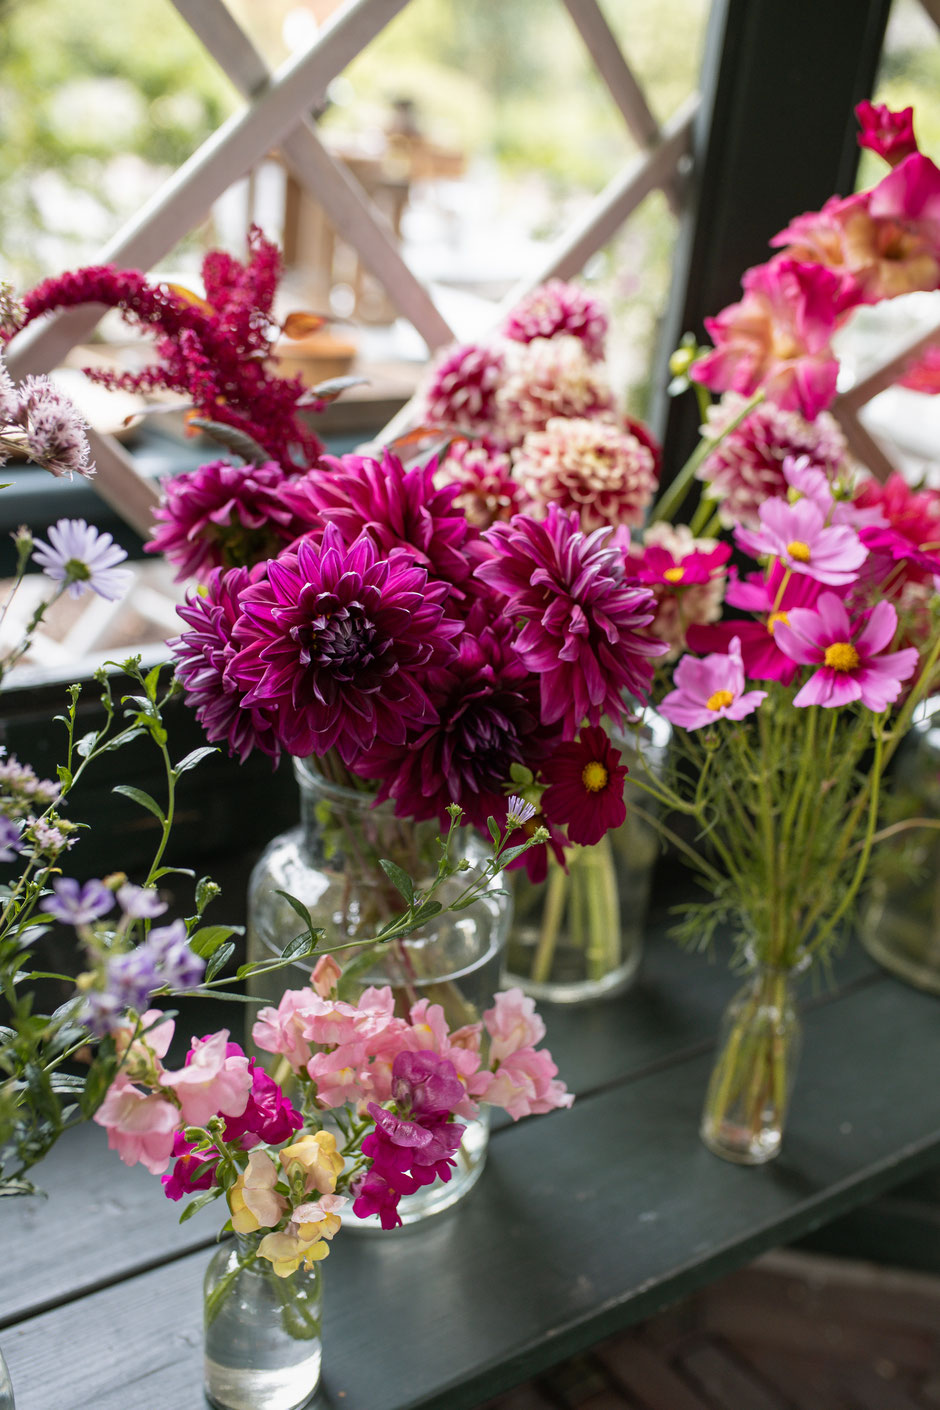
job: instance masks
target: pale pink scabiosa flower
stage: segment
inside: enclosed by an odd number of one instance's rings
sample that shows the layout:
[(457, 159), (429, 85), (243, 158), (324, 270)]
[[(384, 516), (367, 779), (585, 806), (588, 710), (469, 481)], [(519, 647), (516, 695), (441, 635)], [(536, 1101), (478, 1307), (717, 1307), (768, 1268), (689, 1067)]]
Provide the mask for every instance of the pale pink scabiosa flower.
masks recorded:
[(550, 339), (560, 334), (568, 334), (578, 339), (592, 360), (603, 360), (609, 319), (601, 304), (579, 285), (552, 278), (524, 297), (507, 316), (502, 329), (504, 336), (513, 341), (528, 343), (538, 338)]
[(689, 376), (714, 391), (734, 390), (748, 397), (762, 387), (768, 399), (788, 410), (798, 410), (811, 421), (835, 396), (838, 364), (830, 345), (841, 308), (842, 279), (827, 268), (779, 256), (769, 263), (749, 269), (743, 277), (743, 299), (704, 323), (716, 347), (693, 365)]
[(741, 528), (735, 529), (735, 541), (741, 549), (756, 558), (768, 557), (778, 560), (793, 572), (805, 574), (826, 585), (846, 585), (855, 581), (868, 553), (857, 532), (848, 525), (826, 525), (824, 514), (812, 500), (803, 498), (792, 504), (780, 499), (767, 500), (759, 508), (760, 531), (754, 532)]
[(300, 534), (305, 526), (297, 520), (281, 491), (289, 479), (274, 461), (238, 466), (220, 459), (163, 482), (163, 502), (153, 511), (157, 524), (151, 541), (144, 546), (147, 553), (162, 553), (177, 567), (177, 580), (193, 577), (205, 579), (213, 569), (252, 566), (273, 557)]
[(611, 424), (592, 419), (555, 417), (550, 420), (543, 431), (530, 431), (513, 454), (513, 471), (519, 484), (523, 511), (539, 518), (544, 517), (550, 504), (578, 512), (581, 527), (587, 531), (606, 525), (641, 525), (658, 483), (652, 450), (634, 435)]
[(10, 421), (19, 433), (23, 449), (31, 459), (57, 477), (71, 477), (76, 473), (89, 479), (96, 473), (90, 461), (90, 449), (86, 434), (86, 424), (72, 402), (46, 376), (28, 376), (17, 386), (15, 403), (8, 411)]
[(653, 593), (628, 578), (623, 554), (605, 529), (586, 535), (578, 528), (577, 514), (567, 514), (551, 504), (546, 519), (539, 523), (521, 514), (508, 525), (496, 524), (484, 534), (492, 553), (478, 568), (478, 576), (507, 599), (505, 613), (512, 620), (525, 620), (515, 644), (521, 661), (540, 677), (542, 722), (561, 722), (566, 738), (574, 739), (583, 720), (596, 726), (605, 714), (618, 723), (625, 719), (624, 691), (644, 701), (652, 678), (651, 658), (662, 655), (666, 648), (643, 633), (655, 616)]
[(168, 642), (175, 658), (175, 674), (183, 686), (186, 703), (193, 709), (210, 743), (226, 743), (229, 753), (243, 762), (256, 747), (277, 762), (280, 750), (271, 712), (260, 706), (244, 704), (245, 691), (227, 669), (239, 649), (233, 641), (233, 629), (240, 616), (239, 598), (242, 591), (264, 574), (262, 564), (254, 568), (214, 569), (204, 589), (188, 595), (186, 603), (177, 606), (177, 613), (191, 629)]
[(127, 558), (127, 552), (115, 544), (111, 535), (97, 530), (82, 519), (61, 519), (48, 530), (49, 543), (37, 538), (33, 556), (47, 577), (64, 585), (69, 595), (74, 598), (81, 596), (87, 587), (107, 600), (117, 601), (127, 592), (133, 580), (133, 572), (116, 566)]
[(835, 708), (857, 701), (875, 713), (882, 712), (900, 696), (902, 684), (916, 671), (920, 653), (912, 647), (889, 653), (884, 650), (894, 638), (899, 618), (893, 605), (883, 599), (853, 623), (844, 603), (834, 593), (822, 592), (813, 610), (791, 609), (785, 622), (778, 624), (775, 634), (779, 648), (799, 664), (819, 667), (796, 695), (792, 704), (798, 707), (813, 705)]
[(496, 435), (511, 445), (519, 444), (528, 432), (543, 430), (553, 417), (613, 417), (614, 399), (604, 370), (590, 359), (579, 340), (566, 334), (549, 339), (537, 339), (525, 345), (514, 345), (496, 395)]
[(858, 146), (874, 151), (893, 167), (905, 158), (918, 150), (913, 127), (913, 107), (895, 111), (883, 104), (877, 105), (866, 100), (856, 105), (855, 114), (861, 128), (858, 138)]
[(643, 534), (642, 545), (630, 544), (628, 565), (640, 582), (650, 588), (656, 601), (656, 613), (649, 632), (668, 646), (667, 660), (674, 660), (686, 646), (686, 633), (692, 625), (717, 621), (721, 614), (726, 578), (726, 565), (731, 553), (731, 545), (719, 544), (715, 539), (694, 538), (688, 526), (656, 523)]
[(608, 830), (621, 826), (627, 816), (623, 793), (628, 768), (620, 763), (621, 755), (601, 728), (582, 727), (577, 741), (559, 745), (543, 765), (541, 773), (548, 786), (542, 798), (542, 807), (546, 817), (557, 825), (566, 827), (569, 841), (586, 846), (597, 844)]
[(492, 425), (495, 415), (495, 394), (503, 376), (504, 356), (498, 348), (480, 344), (462, 344), (444, 350), (432, 365), (424, 395), (424, 418), (431, 426), (461, 430), (485, 430)]
[(472, 527), (482, 531), (496, 521), (507, 521), (521, 508), (518, 483), (513, 479), (510, 455), (486, 437), (476, 442), (461, 438), (452, 441), (439, 463), (434, 479), (436, 486), (456, 486), (458, 491), (453, 501), (454, 509), (460, 511)]
[(767, 692), (760, 690), (747, 691), (739, 637), (733, 637), (725, 654), (711, 654), (701, 659), (688, 655), (681, 658), (674, 671), (676, 687), (665, 696), (659, 708), (661, 713), (671, 722), (691, 731), (710, 725), (722, 718), (738, 721), (753, 713), (767, 696)]
[(294, 756), (318, 755), (335, 746), (348, 765), (377, 739), (394, 744), (404, 743), (409, 728), (433, 718), (433, 710), (421, 683), (428, 669), (451, 660), (455, 652), (450, 640), (461, 632), (463, 624), (445, 617), (443, 605), (450, 585), (431, 581), (407, 550), (397, 549), (383, 558), (366, 532), (348, 547), (334, 524), (326, 524), (320, 549), (305, 540), (267, 565), (266, 579), (245, 589), (240, 596), (241, 616), (233, 631), (240, 649), (227, 668), (230, 676), (245, 693), (244, 704), (270, 711), (281, 745)]
[[(812, 423), (795, 411), (785, 411), (772, 402), (762, 402), (705, 458), (696, 475), (709, 486), (708, 493), (719, 501), (720, 522), (728, 529), (738, 524), (755, 530), (759, 524), (757, 511), (765, 499), (784, 496), (788, 490), (782, 467), (787, 456), (807, 456), (834, 479), (845, 461), (846, 442), (834, 418), (822, 411)], [(717, 437), (740, 412), (746, 398), (735, 392), (726, 392), (719, 402), (709, 408), (702, 435)]]

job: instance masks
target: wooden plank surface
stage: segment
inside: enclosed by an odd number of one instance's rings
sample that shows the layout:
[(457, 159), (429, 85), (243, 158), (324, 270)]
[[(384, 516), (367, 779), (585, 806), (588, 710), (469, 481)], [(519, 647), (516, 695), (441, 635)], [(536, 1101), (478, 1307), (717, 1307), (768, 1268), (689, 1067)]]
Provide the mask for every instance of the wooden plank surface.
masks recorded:
[[(770, 1167), (754, 1170), (725, 1165), (702, 1148), (695, 1133), (710, 1054), (691, 1055), (578, 1101), (571, 1110), (495, 1132), (486, 1170), (474, 1193), (456, 1210), (400, 1236), (338, 1239), (325, 1270), (325, 1405), (351, 1410), (465, 1410), (614, 1332), (771, 1248), (927, 1167), (940, 1156), (940, 1094), (923, 1080), (935, 1054), (937, 1002), (883, 976), (809, 1012), (806, 1048), (784, 1155)], [(106, 1410), (159, 1403), (185, 1410), (201, 1408), (198, 1298), (206, 1253), (200, 1251), (6, 1329), (2, 1341), (17, 1387), (19, 1410)], [(48, 1352), (56, 1343), (69, 1345), (68, 1365), (60, 1368)], [(69, 1233), (54, 1248), (61, 1256)]]

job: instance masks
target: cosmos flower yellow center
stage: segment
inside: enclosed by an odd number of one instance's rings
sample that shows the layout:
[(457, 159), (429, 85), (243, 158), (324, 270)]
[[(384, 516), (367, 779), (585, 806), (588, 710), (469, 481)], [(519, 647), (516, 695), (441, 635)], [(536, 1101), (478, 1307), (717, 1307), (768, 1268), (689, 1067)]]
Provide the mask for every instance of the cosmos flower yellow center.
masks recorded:
[(712, 711), (718, 711), (729, 706), (733, 703), (734, 696), (729, 690), (719, 690), (712, 694), (706, 703), (707, 708)]
[(788, 625), (788, 617), (785, 611), (775, 611), (769, 615), (766, 626), (768, 631), (773, 636), (777, 624), (781, 622)]
[(601, 791), (606, 785), (608, 781), (608, 772), (605, 766), (599, 761), (591, 761), (585, 765), (581, 773), (582, 780), (587, 790), (593, 792)]
[(851, 643), (843, 642), (836, 642), (829, 645), (825, 650), (824, 663), (826, 667), (839, 672), (849, 672), (858, 667), (860, 660), (857, 650)]
[(810, 547), (804, 542), (799, 540), (795, 540), (788, 543), (786, 547), (786, 551), (789, 557), (798, 562), (806, 563), (810, 561), (811, 555)]
[(664, 569), (663, 576), (666, 581), (672, 583), (678, 583), (683, 580), (685, 571), (683, 567), (679, 566)]

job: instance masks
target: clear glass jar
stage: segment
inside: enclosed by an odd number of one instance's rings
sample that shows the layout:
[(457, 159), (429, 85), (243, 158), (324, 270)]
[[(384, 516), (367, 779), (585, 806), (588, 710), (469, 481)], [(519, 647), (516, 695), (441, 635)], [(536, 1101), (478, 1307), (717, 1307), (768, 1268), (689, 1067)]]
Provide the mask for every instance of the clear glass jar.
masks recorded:
[[(518, 985), (539, 1001), (574, 1003), (612, 996), (625, 990), (635, 978), (641, 961), (653, 870), (660, 846), (655, 829), (634, 811), (637, 806), (652, 813), (657, 803), (627, 778), (625, 793), (627, 815), (624, 824), (592, 847), (574, 846), (566, 849), (564, 867), (550, 854), (546, 882), (534, 885), (521, 869), (513, 873), (515, 917), (506, 953), (506, 982)], [(631, 774), (642, 779), (645, 768), (661, 777), (672, 732), (668, 721), (649, 709), (636, 735), (615, 741)]]
[(302, 1265), (287, 1277), (278, 1277), (269, 1261), (257, 1255), (261, 1234), (239, 1235), (217, 1247), (210, 1261), (204, 1281), (204, 1376), (206, 1396), (217, 1410), (296, 1410), (311, 1403), (321, 1376), (321, 1276), (318, 1264)]
[[(380, 927), (404, 909), (404, 902), (380, 866), (381, 857), (395, 862), (422, 888), (438, 870), (440, 827), (434, 822), (415, 825), (395, 816), (389, 803), (373, 807), (373, 796), (327, 781), (307, 759), (294, 761), (301, 795), (301, 825), (275, 839), (260, 858), (250, 878), (248, 902), (248, 958), (254, 962), (280, 953), (299, 928), (298, 916), (278, 892), (287, 892), (305, 904), (315, 925), (324, 927), (331, 942), (371, 941)], [(513, 903), (497, 881), (471, 907), (435, 916), (417, 931), (392, 945), (357, 977), (361, 987), (389, 984), (395, 993), (397, 1010), (403, 1014), (421, 997), (441, 1005), (451, 1030), (479, 1020), (497, 992)], [(450, 1207), (470, 1190), (482, 1172), (488, 1139), (488, 1117), (468, 1123), (450, 1182), (438, 1182), (402, 1199), (398, 1212), (406, 1225)], [(310, 960), (268, 975), (255, 976), (249, 983), (251, 992), (275, 1005), (285, 989), (309, 983)], [(461, 856), (479, 864), (487, 854), (484, 842), (474, 833), (461, 833), (456, 843)], [(436, 894), (442, 906), (459, 896), (472, 878), (472, 872), (455, 874)], [(380, 1228), (377, 1217), (361, 1220), (343, 1210), (343, 1229)], [(340, 955), (341, 961), (355, 957), (355, 950)]]
[[(940, 833), (935, 825), (902, 829), (876, 846), (870, 869), (870, 893), (860, 921), (861, 940), (869, 954), (885, 967), (917, 988), (940, 994)], [(940, 696), (928, 700), (923, 708), (923, 717), (914, 725), (898, 750), (888, 801), (880, 819), (885, 826), (920, 818), (940, 824)]]
[(700, 1132), (703, 1142), (715, 1154), (738, 1164), (759, 1165), (772, 1159), (779, 1153), (801, 1045), (801, 1022), (793, 1001), (792, 986), (795, 970), (758, 965), (724, 1011), (716, 1055), (705, 1102)]
[(3, 1356), (2, 1349), (0, 1349), (0, 1410), (15, 1410), (12, 1383), (7, 1365)]

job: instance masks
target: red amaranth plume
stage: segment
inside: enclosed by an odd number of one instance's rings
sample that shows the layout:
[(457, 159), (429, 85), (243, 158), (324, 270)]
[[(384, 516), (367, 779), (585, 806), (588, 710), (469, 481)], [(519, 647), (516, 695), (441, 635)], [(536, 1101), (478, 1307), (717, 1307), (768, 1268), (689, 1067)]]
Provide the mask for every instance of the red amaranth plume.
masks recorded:
[(94, 368), (88, 375), (105, 386), (135, 391), (169, 389), (191, 399), (200, 418), (225, 424), (251, 438), (288, 471), (308, 466), (322, 451), (322, 444), (300, 415), (300, 404), (312, 405), (300, 378), (283, 378), (268, 370), (273, 326), (271, 310), (280, 272), (280, 254), (255, 226), (248, 235), (248, 259), (244, 265), (220, 250), (207, 253), (202, 266), (207, 299), (198, 300), (169, 286), (150, 283), (142, 272), (95, 265), (46, 280), (24, 297), (25, 325), (47, 312), (93, 302), (117, 309), (128, 324), (153, 330), (159, 361), (134, 374), (116, 374)]

